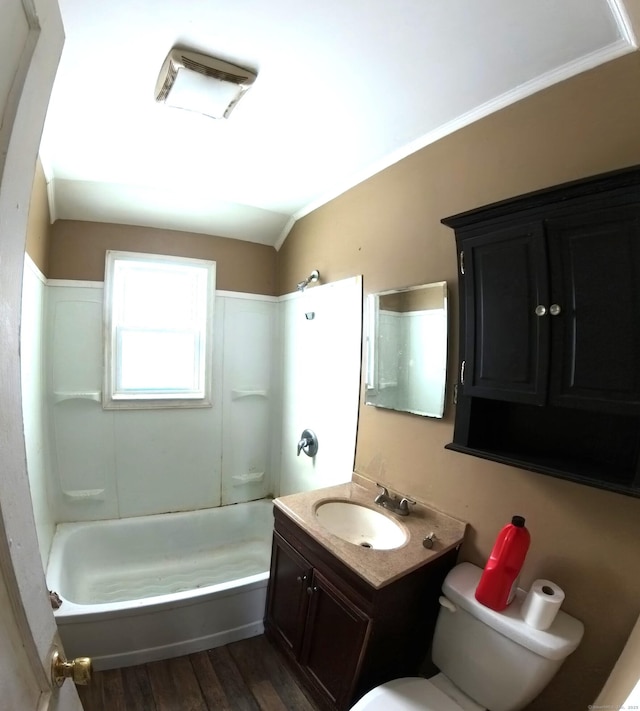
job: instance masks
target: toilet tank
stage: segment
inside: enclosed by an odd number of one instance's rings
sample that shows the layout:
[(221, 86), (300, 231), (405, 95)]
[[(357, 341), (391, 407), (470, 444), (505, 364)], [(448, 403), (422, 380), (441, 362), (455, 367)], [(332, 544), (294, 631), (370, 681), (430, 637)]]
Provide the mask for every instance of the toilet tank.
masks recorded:
[(435, 664), (453, 683), (478, 704), (493, 711), (518, 711), (530, 703), (550, 681), (568, 655), (576, 649), (582, 637), (584, 629), (581, 622), (560, 610), (550, 629), (544, 631), (535, 629), (526, 624), (521, 616), (521, 606), (526, 593), (519, 589), (513, 602), (503, 611), (497, 612), (486, 607), (477, 601), (474, 594), (482, 572), (480, 568), (469, 563), (462, 563), (451, 570), (443, 584), (440, 610), (434, 635), (432, 657)]

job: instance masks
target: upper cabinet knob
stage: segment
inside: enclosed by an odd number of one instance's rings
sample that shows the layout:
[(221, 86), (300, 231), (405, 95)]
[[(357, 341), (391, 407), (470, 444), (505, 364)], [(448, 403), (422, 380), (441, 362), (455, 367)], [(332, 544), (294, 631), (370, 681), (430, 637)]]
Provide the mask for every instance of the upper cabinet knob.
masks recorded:
[(561, 312), (561, 307), (557, 304), (552, 304), (549, 309), (549, 313), (553, 316), (558, 316)]
[(535, 314), (540, 317), (546, 315), (547, 311), (546, 307), (545, 306), (540, 304), (540, 305), (536, 306), (535, 310)]

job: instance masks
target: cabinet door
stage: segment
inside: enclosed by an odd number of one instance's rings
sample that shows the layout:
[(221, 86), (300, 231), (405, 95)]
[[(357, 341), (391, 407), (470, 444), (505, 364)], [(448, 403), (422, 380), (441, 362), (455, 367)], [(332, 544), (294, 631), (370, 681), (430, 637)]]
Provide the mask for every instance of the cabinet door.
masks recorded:
[(278, 534), (274, 532), (271, 567), (266, 613), (267, 621), (272, 630), (279, 636), (282, 643), (297, 657), (301, 648), (308, 602), (307, 588), (310, 584), (312, 571), (309, 563)]
[(619, 412), (638, 412), (640, 400), (640, 208), (636, 206), (623, 206), (615, 208), (594, 210), (573, 217), (550, 220), (546, 223), (551, 261), (553, 314), (549, 316), (552, 336), (552, 363), (550, 398), (551, 404)]
[(549, 305), (546, 250), (542, 223), (531, 223), (481, 232), (462, 240), (464, 274), (460, 277), (464, 292), (465, 323), (463, 363), (460, 368), (464, 395), (542, 405), (546, 399), (548, 372), (549, 319), (536, 315), (536, 307)]
[(306, 624), (304, 644), (300, 661), (303, 667), (319, 688), (338, 709), (347, 709), (350, 702), (368, 635), (371, 620), (320, 573), (314, 570), (312, 582), (308, 589), (310, 602)]

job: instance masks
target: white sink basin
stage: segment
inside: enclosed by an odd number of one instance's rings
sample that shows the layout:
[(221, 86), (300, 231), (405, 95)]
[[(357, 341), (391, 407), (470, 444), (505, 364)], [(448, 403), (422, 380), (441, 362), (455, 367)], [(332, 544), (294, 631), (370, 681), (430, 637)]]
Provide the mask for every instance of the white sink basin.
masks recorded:
[(387, 516), (365, 506), (347, 501), (327, 501), (318, 505), (315, 511), (317, 521), (331, 533), (348, 542), (367, 548), (386, 550), (397, 548), (407, 542), (408, 535), (404, 527)]

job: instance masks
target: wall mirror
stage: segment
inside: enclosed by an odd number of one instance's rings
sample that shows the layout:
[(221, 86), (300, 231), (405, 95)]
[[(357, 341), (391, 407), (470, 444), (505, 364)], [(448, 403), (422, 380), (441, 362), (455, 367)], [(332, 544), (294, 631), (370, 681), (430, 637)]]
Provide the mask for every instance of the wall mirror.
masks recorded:
[(448, 327), (447, 304), (447, 285), (445, 281), (371, 294), (367, 298), (367, 359), (365, 404), (436, 418), (443, 418), (447, 362), (447, 335)]

